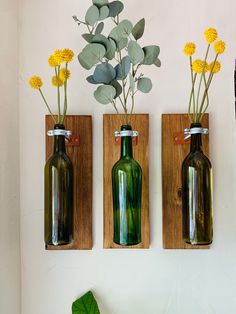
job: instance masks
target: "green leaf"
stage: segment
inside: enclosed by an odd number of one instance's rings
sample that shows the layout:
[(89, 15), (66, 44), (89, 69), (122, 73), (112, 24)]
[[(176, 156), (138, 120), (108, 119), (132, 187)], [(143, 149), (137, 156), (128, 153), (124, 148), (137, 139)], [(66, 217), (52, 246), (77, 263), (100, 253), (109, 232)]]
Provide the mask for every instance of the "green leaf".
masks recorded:
[(92, 40), (94, 36), (95, 35), (88, 33), (84, 34), (81, 36), (89, 43), (91, 43)]
[(109, 4), (109, 12), (110, 10), (109, 16), (111, 17), (115, 17), (121, 13), (123, 11), (124, 7), (123, 3), (120, 1), (114, 1), (110, 3)]
[(91, 84), (95, 85), (99, 85), (101, 83), (96, 82), (93, 77), (93, 75), (91, 75), (87, 77), (86, 80)]
[(110, 11), (109, 12), (109, 7), (105, 5), (106, 6), (102, 6), (100, 9), (99, 20), (102, 20), (106, 19), (109, 15)]
[(152, 81), (148, 78), (144, 78), (146, 77), (139, 79), (138, 82), (137, 86), (138, 90), (144, 93), (149, 93), (151, 91), (152, 87)]
[(158, 57), (154, 63), (155, 66), (160, 67), (161, 67), (161, 62), (159, 58)]
[(94, 93), (94, 96), (97, 101), (104, 105), (108, 104), (112, 102), (116, 95), (116, 90), (113, 86), (109, 85), (102, 85), (101, 87), (100, 85)]
[(94, 24), (98, 21), (99, 17), (99, 9), (96, 7), (98, 6), (92, 5), (87, 11), (85, 18), (86, 23), (92, 26), (94, 26)]
[(122, 62), (115, 67), (116, 73), (116, 79), (119, 80), (125, 79), (130, 71), (131, 66), (131, 62), (129, 56), (125, 56), (121, 61)]
[(111, 84), (116, 90), (116, 94), (114, 98), (115, 99), (121, 95), (122, 91), (122, 87), (118, 81), (115, 80), (111, 82)]
[(110, 84), (110, 82), (114, 80), (116, 76), (116, 72), (112, 65), (111, 65), (108, 63), (104, 63), (97, 65), (93, 75), (93, 77), (96, 82), (106, 84)]
[(130, 41), (129, 45), (128, 46), (128, 54), (133, 65), (135, 65), (142, 62), (144, 58), (144, 52), (142, 48), (140, 46), (136, 41)]
[(159, 55), (160, 51), (160, 50), (159, 46), (158, 46), (152, 45), (154, 46), (147, 46), (143, 48), (143, 49), (145, 56), (143, 62), (142, 60), (142, 64), (146, 65), (150, 65), (154, 64)]
[(117, 49), (115, 41), (113, 39), (109, 38), (109, 42), (110, 42), (109, 48), (108, 48), (105, 56), (108, 60), (112, 60), (115, 56), (116, 49)]
[(128, 38), (124, 38), (120, 39), (120, 40), (117, 44), (117, 50), (118, 52), (122, 50), (127, 47), (128, 42)]
[(108, 4), (108, 0), (93, 0), (93, 4), (100, 8), (101, 7), (107, 4)]
[(89, 70), (96, 64), (102, 60), (106, 53), (106, 50), (103, 45), (94, 43), (91, 43), (86, 46), (78, 56), (78, 59), (82, 67), (83, 67), (88, 70)]
[(72, 314), (100, 314), (100, 313), (97, 302), (96, 301), (91, 291), (90, 291), (77, 300), (72, 304)]
[(140, 20), (134, 27), (132, 31), (132, 34), (136, 40), (140, 39), (143, 36), (145, 28), (145, 20), (144, 18)]
[(101, 34), (104, 28), (104, 23), (102, 22), (98, 24), (95, 31), (95, 35), (100, 34)]
[(92, 43), (95, 43), (103, 45), (105, 47), (106, 51), (109, 49), (110, 43), (108, 39), (103, 35), (102, 34), (98, 34), (94, 36), (92, 40)]
[(135, 90), (135, 80), (131, 73), (130, 73), (129, 77), (130, 87), (131, 91), (134, 92)]
[(118, 42), (123, 38), (127, 38), (130, 34), (132, 30), (133, 26), (131, 22), (128, 20), (123, 20), (114, 28), (113, 29), (109, 35), (109, 37), (113, 39), (117, 42)]

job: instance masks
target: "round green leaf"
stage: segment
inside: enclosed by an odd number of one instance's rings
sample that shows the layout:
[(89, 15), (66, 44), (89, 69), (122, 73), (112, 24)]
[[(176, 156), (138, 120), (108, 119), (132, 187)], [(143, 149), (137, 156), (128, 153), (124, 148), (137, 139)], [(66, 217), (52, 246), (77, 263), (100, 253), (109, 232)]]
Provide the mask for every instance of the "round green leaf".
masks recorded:
[(159, 58), (157, 58), (154, 64), (156, 65), (154, 66), (161, 67), (161, 62)]
[(116, 49), (117, 49), (115, 41), (113, 39), (109, 38), (109, 42), (110, 42), (109, 48), (108, 48), (105, 56), (108, 60), (112, 60), (115, 56)]
[(138, 90), (144, 93), (149, 93), (151, 91), (152, 87), (152, 81), (148, 78), (142, 78), (138, 80), (138, 82), (137, 86)]
[(128, 42), (128, 38), (123, 38), (118, 42), (117, 43), (117, 50), (118, 52), (122, 50), (127, 47)]
[(85, 79), (91, 84), (98, 85), (101, 83), (96, 82), (93, 77), (93, 75), (89, 76)]
[(96, 100), (100, 103), (105, 105), (111, 103), (116, 95), (116, 90), (113, 86), (109, 85), (102, 85), (101, 87), (100, 85), (94, 93), (94, 96)]
[(99, 23), (97, 27), (96, 26), (95, 35), (100, 34), (101, 34), (104, 28), (104, 23), (102, 22), (100, 23)]
[(131, 73), (130, 73), (129, 77), (130, 87), (131, 91), (134, 92), (135, 88), (135, 80)]
[(112, 65), (111, 65), (108, 63), (105, 63), (97, 65), (93, 75), (94, 80), (99, 83), (108, 84), (115, 79), (116, 75), (116, 72)]
[(130, 34), (133, 28), (133, 27), (132, 23), (128, 20), (123, 20), (110, 32), (109, 37), (113, 39), (117, 42), (118, 42), (123, 38), (127, 38)]
[(92, 40), (94, 36), (95, 35), (88, 33), (84, 34), (81, 36), (89, 43), (91, 43)]
[(122, 87), (118, 81), (114, 80), (115, 81), (112, 81), (110, 85), (112, 85), (116, 90), (116, 94), (114, 98), (115, 98), (115, 99), (121, 95), (122, 91)]
[(129, 45), (128, 46), (128, 54), (133, 65), (135, 65), (142, 62), (144, 58), (144, 52), (142, 48), (138, 44), (136, 41), (130, 41)]
[(145, 56), (143, 62), (142, 60), (142, 64), (146, 65), (150, 65), (154, 64), (159, 55), (160, 51), (160, 48), (158, 46), (152, 45), (153, 46), (148, 46), (143, 48), (143, 49)]
[(108, 0), (93, 0), (93, 4), (97, 6), (97, 7), (101, 7), (107, 4), (108, 4)]
[(111, 17), (115, 17), (121, 13), (123, 11), (124, 7), (123, 3), (120, 1), (114, 1), (110, 3), (109, 4), (109, 12), (110, 10), (109, 16)]
[(122, 62), (115, 67), (116, 73), (116, 79), (119, 80), (125, 79), (130, 71), (131, 66), (131, 62), (129, 56), (125, 56), (121, 61)]
[(103, 20), (107, 18), (108, 17), (110, 12), (109, 11), (109, 7), (105, 5), (104, 7), (103, 5), (100, 9), (99, 20)]
[(110, 43), (108, 39), (103, 35), (102, 34), (98, 34), (94, 36), (92, 40), (92, 43), (95, 43), (103, 45), (105, 47), (106, 51), (109, 49)]
[(87, 11), (85, 18), (86, 23), (92, 26), (94, 26), (94, 24), (98, 21), (99, 17), (99, 9), (96, 7), (98, 6), (92, 5)]
[(106, 53), (106, 50), (103, 45), (94, 43), (91, 43), (86, 46), (78, 56), (78, 59), (82, 67), (83, 67), (88, 70), (89, 70), (96, 64), (102, 60)]
[(143, 36), (145, 28), (145, 20), (144, 18), (140, 20), (134, 27), (132, 31), (132, 34), (136, 40), (140, 39)]

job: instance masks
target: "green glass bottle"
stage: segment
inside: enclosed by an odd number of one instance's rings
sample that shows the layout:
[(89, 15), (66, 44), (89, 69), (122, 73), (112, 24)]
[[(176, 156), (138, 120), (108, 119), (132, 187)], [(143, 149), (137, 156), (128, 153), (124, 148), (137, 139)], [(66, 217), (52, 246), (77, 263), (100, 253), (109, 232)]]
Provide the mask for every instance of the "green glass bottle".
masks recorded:
[[(121, 137), (121, 156), (119, 161), (113, 166), (112, 173), (113, 204), (114, 235), (113, 241), (121, 246), (138, 245), (141, 241), (141, 209), (142, 187), (142, 170), (139, 164), (133, 159), (132, 140), (132, 136)], [(123, 125), (120, 131), (132, 131), (131, 125)]]
[[(211, 163), (207, 157), (204, 154), (202, 150), (202, 134), (191, 134), (191, 143), (190, 152), (182, 163), (182, 201), (183, 233), (183, 240), (187, 243), (193, 245), (208, 245), (212, 243), (213, 239), (213, 219), (212, 196), (212, 168)], [(201, 123), (193, 123), (190, 128), (201, 128)]]
[[(45, 166), (45, 244), (56, 246), (70, 244), (73, 240), (73, 166), (70, 159), (66, 153), (65, 142), (65, 135), (54, 135), (54, 151), (52, 156), (48, 160)], [(57, 129), (63, 130), (66, 128), (61, 124), (56, 124), (54, 127), (55, 131)]]

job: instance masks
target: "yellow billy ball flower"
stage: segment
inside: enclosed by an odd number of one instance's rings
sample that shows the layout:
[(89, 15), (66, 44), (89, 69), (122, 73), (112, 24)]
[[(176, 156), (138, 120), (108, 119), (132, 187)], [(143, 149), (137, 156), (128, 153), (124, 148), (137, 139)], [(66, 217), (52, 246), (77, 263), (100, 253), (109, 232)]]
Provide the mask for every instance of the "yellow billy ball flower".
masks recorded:
[(220, 54), (224, 53), (226, 47), (225, 43), (221, 40), (217, 41), (214, 45), (214, 49), (216, 54)]
[(71, 50), (67, 48), (65, 48), (62, 52), (63, 57), (63, 61), (67, 63), (72, 61), (74, 56), (74, 52)]
[(58, 59), (56, 59), (54, 55), (51, 55), (48, 60), (49, 65), (52, 67), (56, 67), (60, 65), (60, 63)]
[(54, 57), (54, 58), (58, 64), (59, 65), (64, 61), (63, 58), (63, 50), (57, 49), (59, 50), (55, 50), (53, 55)]
[(209, 66), (210, 72), (214, 74), (218, 73), (221, 69), (221, 65), (219, 61), (215, 61), (217, 62), (211, 62)]
[(205, 30), (204, 34), (205, 36), (205, 38), (208, 44), (210, 44), (216, 40), (218, 36), (217, 30), (213, 28), (208, 28), (210, 29)]
[(29, 83), (31, 87), (35, 89), (39, 89), (41, 88), (43, 84), (42, 79), (38, 76), (34, 76), (30, 78)]
[(188, 44), (187, 42), (184, 48), (184, 52), (186, 56), (191, 56), (195, 53), (196, 49), (196, 46), (193, 42), (189, 42)]
[(192, 70), (195, 72), (199, 74), (202, 74), (204, 70), (204, 74), (205, 73), (209, 70), (209, 64), (208, 66), (207, 62), (205, 62), (199, 59), (196, 59), (192, 64)]
[(52, 79), (52, 85), (56, 87), (58, 87), (59, 85), (59, 87), (63, 86), (64, 82), (65, 81), (60, 78), (55, 77), (57, 76), (53, 76)]
[(62, 68), (59, 73), (59, 76), (62, 81), (68, 80), (70, 78), (71, 74), (69, 70), (65, 68)]

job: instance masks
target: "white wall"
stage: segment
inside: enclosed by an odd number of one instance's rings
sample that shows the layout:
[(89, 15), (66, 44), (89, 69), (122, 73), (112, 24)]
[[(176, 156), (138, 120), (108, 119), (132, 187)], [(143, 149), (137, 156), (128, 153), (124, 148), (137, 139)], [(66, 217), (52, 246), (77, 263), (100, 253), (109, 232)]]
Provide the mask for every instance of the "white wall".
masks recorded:
[[(87, 73), (81, 68), (76, 60), (73, 64), (73, 76), (70, 83), (70, 114), (93, 114), (94, 130), (94, 210), (93, 214), (94, 240), (94, 249), (90, 251), (60, 252), (48, 252), (44, 250), (43, 235), (43, 175), (45, 144), (44, 139), (44, 116), (46, 112), (39, 95), (28, 87), (28, 77), (37, 72), (49, 83), (51, 74), (47, 64), (47, 57), (56, 48), (71, 47), (77, 54), (82, 48), (84, 43), (80, 35), (82, 31), (73, 21), (71, 16), (75, 14), (82, 17), (91, 2), (87, 0), (20, 0), (20, 108), (21, 232), (22, 274), (22, 314), (63, 314), (70, 313), (71, 302), (90, 288), (95, 292), (102, 314), (232, 314), (236, 312), (236, 292), (235, 288), (236, 272), (236, 184), (235, 147), (236, 143), (234, 113), (233, 81), (234, 59), (236, 55), (235, 1), (167, 0), (125, 0), (126, 10), (123, 16), (135, 21), (145, 16), (147, 21), (145, 38), (142, 44), (157, 43), (161, 45), (161, 57), (163, 65), (161, 69), (152, 68), (145, 71), (154, 79), (154, 88), (151, 94), (139, 96), (136, 111), (150, 113), (151, 126), (150, 133), (150, 176), (151, 250), (102, 250), (103, 223), (102, 122), (102, 113), (113, 112), (109, 106), (104, 107), (95, 102), (92, 95), (93, 89), (85, 80)], [(200, 47), (204, 47), (203, 30), (209, 27), (216, 27), (219, 31), (220, 37), (227, 42), (227, 51), (222, 58), (223, 70), (216, 78), (211, 91), (211, 154), (214, 167), (214, 187), (215, 233), (214, 244), (210, 251), (167, 251), (162, 249), (161, 151), (161, 113), (186, 112), (190, 85), (187, 60), (182, 53), (182, 47), (186, 41), (195, 40)], [(47, 86), (46, 93), (51, 102), (55, 101), (55, 93), (52, 88)]]
[(18, 86), (17, 82), (18, 60), (18, 46), (17, 29), (18, 9), (16, 0), (0, 0), (0, 36), (1, 40), (0, 57), (1, 62), (0, 81), (0, 93), (1, 97), (0, 106), (0, 125), (1, 143), (0, 166), (0, 250), (1, 254), (0, 259), (0, 314), (20, 313), (20, 279), (19, 226), (19, 157), (18, 116)]

